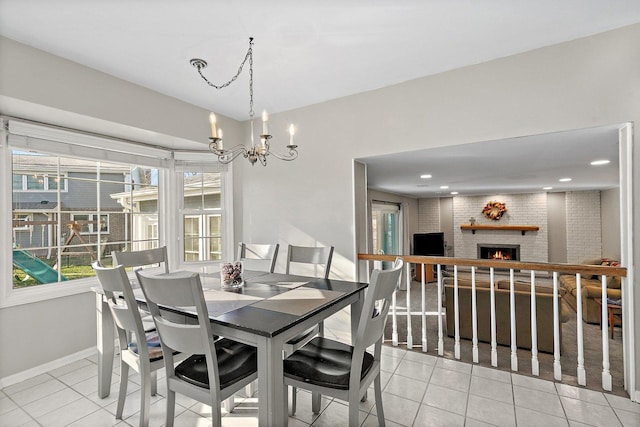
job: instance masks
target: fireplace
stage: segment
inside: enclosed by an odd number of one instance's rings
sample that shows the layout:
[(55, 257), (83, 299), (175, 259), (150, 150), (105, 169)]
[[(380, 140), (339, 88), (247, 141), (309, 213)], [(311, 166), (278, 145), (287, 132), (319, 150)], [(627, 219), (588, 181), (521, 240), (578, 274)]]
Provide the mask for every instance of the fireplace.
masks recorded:
[(501, 260), (509, 260), (516, 261), (520, 260), (520, 245), (498, 244), (487, 244), (479, 243), (477, 246), (478, 259)]

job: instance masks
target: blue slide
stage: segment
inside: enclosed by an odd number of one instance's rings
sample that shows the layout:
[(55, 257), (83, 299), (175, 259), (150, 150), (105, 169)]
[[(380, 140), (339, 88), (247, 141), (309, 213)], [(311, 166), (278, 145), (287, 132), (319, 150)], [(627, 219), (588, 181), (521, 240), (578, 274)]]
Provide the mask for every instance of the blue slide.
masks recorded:
[[(15, 249), (13, 251), (13, 264), (40, 283), (43, 284), (58, 282), (58, 272), (52, 268), (47, 264), (27, 251)], [(66, 277), (61, 275), (61, 281), (69, 280)]]

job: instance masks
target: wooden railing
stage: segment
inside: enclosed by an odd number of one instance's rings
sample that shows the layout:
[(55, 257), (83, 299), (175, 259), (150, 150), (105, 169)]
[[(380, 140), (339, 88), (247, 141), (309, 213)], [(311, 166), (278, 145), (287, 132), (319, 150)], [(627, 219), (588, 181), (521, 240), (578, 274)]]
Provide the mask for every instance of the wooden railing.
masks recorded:
[[(413, 349), (411, 297), (410, 289), (412, 264), (422, 269), (421, 299), (422, 351), (427, 352), (427, 332), (425, 278), (424, 268), (434, 266), (437, 273), (437, 302), (438, 354), (443, 357), (444, 349), (442, 300), (443, 292), (444, 266), (453, 266), (453, 281), (454, 313), (445, 313), (454, 316), (454, 357), (460, 360), (460, 312), (459, 308), (458, 267), (469, 267), (471, 283), (471, 313), (462, 313), (472, 317), (472, 357), (474, 364), (479, 362), (478, 332), (477, 327), (476, 275), (478, 268), (488, 269), (490, 283), (495, 284), (495, 270), (508, 271), (509, 277), (510, 349), (511, 371), (518, 371), (518, 361), (516, 340), (515, 271), (529, 272), (531, 315), (531, 374), (538, 377), (539, 371), (536, 307), (536, 278), (552, 278), (553, 296), (553, 376), (557, 381), (562, 381), (562, 369), (560, 361), (560, 339), (559, 274), (574, 274), (576, 279), (577, 361), (577, 381), (579, 385), (586, 385), (586, 374), (584, 362), (584, 342), (581, 276), (601, 276), (601, 301), (607, 302), (607, 277), (621, 277), (621, 287), (623, 294), (626, 284), (627, 268), (621, 267), (577, 264), (543, 263), (495, 260), (466, 259), (447, 257), (415, 256), (401, 255), (406, 267), (407, 289), (406, 295), (407, 315), (407, 348)], [(601, 305), (602, 349), (602, 389), (612, 391), (612, 382), (610, 370), (608, 329), (609, 321), (607, 304)], [(490, 286), (491, 336), (491, 366), (498, 367), (496, 328), (495, 286)], [(358, 254), (358, 260), (375, 263), (372, 267), (379, 268), (382, 261), (395, 261), (396, 255)], [(398, 345), (397, 314), (394, 293), (393, 306), (391, 311), (392, 325), (392, 345)]]

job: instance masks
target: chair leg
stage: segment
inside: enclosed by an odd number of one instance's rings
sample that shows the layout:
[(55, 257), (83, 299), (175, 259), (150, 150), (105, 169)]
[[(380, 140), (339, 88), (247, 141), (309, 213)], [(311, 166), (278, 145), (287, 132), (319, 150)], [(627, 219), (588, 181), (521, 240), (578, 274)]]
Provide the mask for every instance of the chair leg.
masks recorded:
[(353, 390), (349, 394), (353, 393), (355, 395), (349, 398), (349, 426), (360, 426), (359, 413), (359, 399), (357, 395), (357, 391)]
[[(212, 407), (212, 426), (215, 427), (221, 427), (222, 423), (221, 419), (222, 419), (221, 405), (219, 400), (216, 401), (218, 402), (213, 402)], [(229, 402), (229, 400), (233, 400), (233, 396), (232, 396), (223, 403)]]
[(151, 396), (155, 396), (157, 393), (157, 371), (152, 371), (150, 374), (151, 384), (150, 382), (151, 387), (150, 388), (151, 392), (150, 394)]
[(140, 427), (147, 427), (149, 423), (150, 399), (152, 386), (153, 382), (152, 381), (151, 374), (148, 366), (142, 366), (140, 371), (141, 379), (141, 406), (139, 424)]
[(378, 423), (380, 427), (385, 427), (385, 422), (383, 406), (382, 398), (381, 383), (381, 378), (380, 374), (374, 379), (375, 400), (376, 414), (378, 419)]
[[(291, 399), (289, 407), (290, 408), (289, 412), (289, 416), (294, 416), (297, 408), (297, 388), (292, 386), (291, 387)], [(285, 390), (289, 392), (289, 387), (285, 385)]]
[(120, 380), (118, 400), (116, 412), (116, 419), (122, 419), (122, 415), (125, 401), (128, 381), (129, 367), (125, 362), (121, 361), (120, 368)]
[(166, 400), (167, 398), (166, 415), (166, 427), (173, 427), (175, 414), (175, 391), (167, 389), (167, 395)]
[(321, 399), (322, 395), (318, 392), (312, 392), (312, 412), (315, 414), (319, 414), (321, 409)]

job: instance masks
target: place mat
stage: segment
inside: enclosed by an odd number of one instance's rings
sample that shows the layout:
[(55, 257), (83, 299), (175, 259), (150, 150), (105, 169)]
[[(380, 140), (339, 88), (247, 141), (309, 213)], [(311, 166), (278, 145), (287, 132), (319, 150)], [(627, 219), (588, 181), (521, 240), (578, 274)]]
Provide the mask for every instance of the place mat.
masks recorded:
[(251, 305), (253, 307), (300, 316), (305, 314), (343, 295), (342, 292), (301, 287), (299, 287)]
[(203, 292), (206, 304), (209, 312), (209, 316), (217, 316), (240, 308), (254, 303), (263, 299), (262, 298), (254, 296), (237, 293), (230, 291), (222, 291), (218, 290), (204, 289)]
[(302, 282), (298, 282), (290, 281), (292, 282), (281, 281), (274, 284), (277, 286), (292, 289), (299, 287), (308, 283), (310, 282), (306, 281)]

